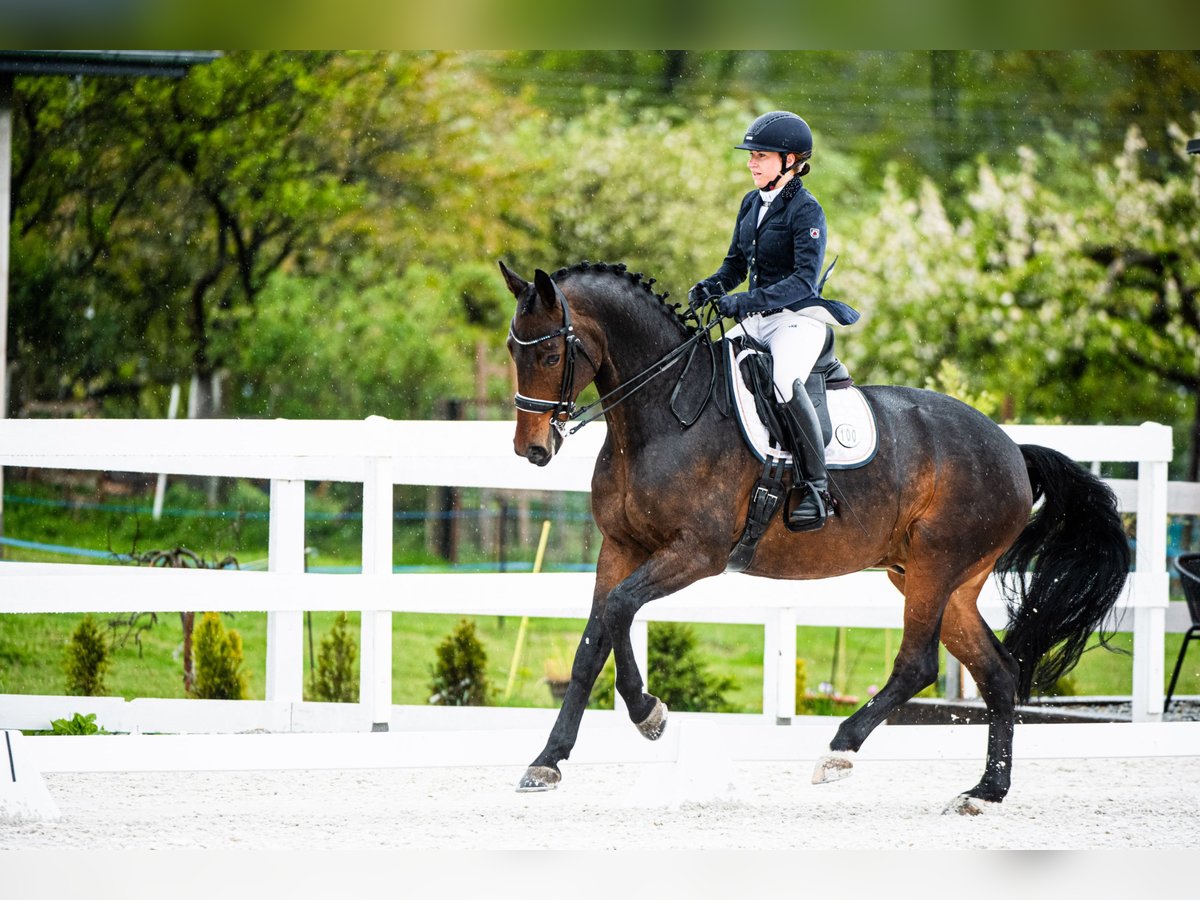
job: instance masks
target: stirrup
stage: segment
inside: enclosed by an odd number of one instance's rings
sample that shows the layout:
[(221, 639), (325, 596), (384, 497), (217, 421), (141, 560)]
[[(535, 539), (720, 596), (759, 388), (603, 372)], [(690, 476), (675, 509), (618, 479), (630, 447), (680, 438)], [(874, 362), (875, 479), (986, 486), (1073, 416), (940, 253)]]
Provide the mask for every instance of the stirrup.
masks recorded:
[[(809, 482), (804, 482), (791, 486), (785, 499), (783, 520), (786, 528), (793, 533), (800, 533), (818, 530), (824, 525), (831, 506), (825, 499), (826, 495)], [(804, 507), (815, 507), (815, 509), (801, 509)]]

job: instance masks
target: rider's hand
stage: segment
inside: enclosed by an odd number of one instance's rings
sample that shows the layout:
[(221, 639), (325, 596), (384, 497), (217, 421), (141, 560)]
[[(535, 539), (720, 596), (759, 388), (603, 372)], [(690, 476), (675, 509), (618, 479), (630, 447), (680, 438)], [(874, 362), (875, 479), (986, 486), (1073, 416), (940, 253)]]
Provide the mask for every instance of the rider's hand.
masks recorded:
[(745, 292), (742, 292), (723, 296), (717, 301), (718, 309), (721, 315), (728, 318), (738, 318), (743, 311), (744, 302), (747, 295)]
[(702, 281), (695, 284), (688, 292), (688, 300), (689, 306), (693, 311), (697, 311), (707, 302), (721, 293), (719, 288), (705, 281)]

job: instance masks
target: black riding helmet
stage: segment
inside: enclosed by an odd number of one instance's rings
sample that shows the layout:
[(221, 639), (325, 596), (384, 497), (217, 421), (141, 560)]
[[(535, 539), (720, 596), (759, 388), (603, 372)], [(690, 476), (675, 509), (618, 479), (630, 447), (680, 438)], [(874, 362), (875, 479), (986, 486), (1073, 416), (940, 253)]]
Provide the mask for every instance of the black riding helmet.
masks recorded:
[(767, 190), (772, 189), (777, 181), (787, 172), (786, 157), (788, 153), (796, 154), (797, 159), (793, 166), (798, 166), (811, 156), (813, 145), (811, 129), (801, 117), (786, 111), (772, 111), (764, 114), (755, 119), (746, 130), (745, 140), (734, 149), (767, 151), (780, 153), (784, 166), (779, 175), (767, 186)]

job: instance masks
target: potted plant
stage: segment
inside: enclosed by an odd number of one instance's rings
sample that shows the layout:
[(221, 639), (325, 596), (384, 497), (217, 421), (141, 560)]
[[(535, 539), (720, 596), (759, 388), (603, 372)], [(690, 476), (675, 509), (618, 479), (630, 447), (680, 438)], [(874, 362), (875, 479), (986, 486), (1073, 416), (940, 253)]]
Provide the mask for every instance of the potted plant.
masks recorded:
[(554, 652), (544, 660), (544, 670), (545, 680), (554, 699), (560, 701), (564, 699), (570, 681), (572, 664), (568, 655), (560, 648), (556, 648)]

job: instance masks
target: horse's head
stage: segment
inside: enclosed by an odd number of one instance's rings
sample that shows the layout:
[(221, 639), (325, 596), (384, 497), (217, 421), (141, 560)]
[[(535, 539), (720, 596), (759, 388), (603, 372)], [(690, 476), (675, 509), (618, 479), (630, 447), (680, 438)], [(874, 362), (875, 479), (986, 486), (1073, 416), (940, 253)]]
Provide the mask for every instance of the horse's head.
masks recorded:
[(532, 283), (524, 280), (499, 262), (508, 288), (518, 300), (508, 335), (507, 346), (516, 366), (517, 388), (515, 403), (518, 412), (514, 448), (517, 454), (540, 466), (546, 465), (562, 443), (561, 427), (569, 421), (577, 397), (596, 375), (600, 357), (595, 338), (587, 335), (589, 324), (574, 313), (566, 295), (548, 274), (538, 269)]

